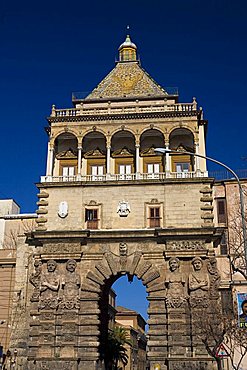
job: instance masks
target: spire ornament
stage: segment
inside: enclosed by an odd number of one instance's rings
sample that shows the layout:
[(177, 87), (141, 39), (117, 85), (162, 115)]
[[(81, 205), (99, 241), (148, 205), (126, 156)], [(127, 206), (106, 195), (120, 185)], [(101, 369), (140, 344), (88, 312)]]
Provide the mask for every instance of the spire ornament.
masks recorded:
[(120, 45), (119, 50), (119, 61), (122, 62), (137, 61), (137, 57), (136, 52), (137, 48), (135, 44), (132, 42), (128, 31), (129, 31), (130, 27), (128, 24), (126, 28), (127, 29), (127, 33), (125, 41)]

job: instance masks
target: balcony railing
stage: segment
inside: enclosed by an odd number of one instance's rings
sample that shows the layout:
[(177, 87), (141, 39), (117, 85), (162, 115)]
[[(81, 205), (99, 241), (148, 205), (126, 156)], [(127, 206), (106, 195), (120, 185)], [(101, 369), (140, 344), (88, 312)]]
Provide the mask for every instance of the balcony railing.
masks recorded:
[(197, 106), (196, 102), (192, 103), (182, 103), (174, 104), (152, 105), (139, 105), (137, 104), (133, 106), (119, 107), (114, 107), (108, 106), (97, 108), (90, 108), (85, 106), (80, 108), (60, 109), (53, 108), (52, 110), (51, 117), (69, 117), (91, 115), (110, 115), (125, 114), (144, 113), (167, 112), (191, 112), (197, 110)]
[(108, 174), (96, 176), (97, 175), (86, 175), (64, 176), (41, 176), (41, 182), (50, 183), (76, 182), (91, 182), (122, 181), (150, 180), (160, 180), (172, 178), (175, 179), (182, 179), (195, 178), (208, 177), (208, 172), (195, 171), (197, 172), (178, 172), (146, 173), (142, 173), (120, 174)]

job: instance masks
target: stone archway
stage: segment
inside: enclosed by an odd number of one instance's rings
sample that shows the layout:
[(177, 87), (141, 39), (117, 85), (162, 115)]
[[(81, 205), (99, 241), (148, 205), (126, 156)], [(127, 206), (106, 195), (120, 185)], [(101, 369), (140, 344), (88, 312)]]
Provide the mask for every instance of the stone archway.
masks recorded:
[[(159, 300), (155, 300), (152, 296), (154, 292), (164, 292), (165, 287), (163, 282), (161, 280), (161, 275), (157, 266), (144, 258), (142, 251), (137, 250), (129, 254), (127, 245), (124, 243), (119, 243), (119, 253), (116, 254), (111, 251), (105, 252), (102, 260), (96, 264), (94, 269), (88, 272), (85, 279), (82, 284), (81, 288), (82, 294), (81, 299), (88, 302), (88, 307), (93, 298), (95, 301), (95, 309), (94, 322), (90, 323), (94, 326), (99, 337), (99, 348), (98, 357), (99, 363), (102, 359), (102, 354), (103, 350), (102, 346), (102, 342), (104, 342), (108, 327), (108, 319), (107, 315), (109, 290), (112, 285), (120, 276), (127, 275), (130, 282), (134, 276), (141, 280), (147, 291), (150, 302), (150, 306), (154, 307), (163, 306), (163, 312), (165, 308), (164, 304), (158, 305)], [(156, 312), (149, 309), (149, 327), (152, 331), (152, 325), (157, 324), (157, 320), (153, 317)], [(150, 350), (153, 344), (148, 343)], [(161, 326), (164, 322), (160, 322)]]
[[(129, 238), (118, 237), (113, 240), (95, 238), (97, 234), (92, 234), (88, 243), (82, 237), (66, 242), (46, 241), (42, 247), (38, 247), (34, 256), (34, 268), (29, 278), (30, 283), (29, 292), (31, 298), (28, 347), (28, 370), (100, 370), (102, 333), (107, 333), (106, 313), (108, 306), (108, 292), (113, 282), (125, 274), (130, 280), (135, 276), (141, 280), (147, 291), (149, 304), (148, 313), (149, 318), (148, 345), (148, 358), (151, 370), (155, 370), (155, 364), (160, 364), (162, 370), (198, 369), (198, 360), (202, 370), (208, 370), (209, 359), (205, 350), (197, 337), (197, 326), (193, 327), (194, 319), (203, 312), (208, 316), (215, 314), (209, 310), (215, 306), (219, 298), (219, 274), (213, 252), (202, 238), (190, 239), (182, 237), (176, 239), (160, 237), (158, 244), (150, 236), (144, 241), (137, 237)], [(200, 288), (192, 286), (197, 278), (205, 280), (207, 289), (203, 292)], [(201, 260), (201, 269), (194, 271), (194, 260)], [(171, 260), (176, 260), (179, 266), (176, 271), (171, 268)], [(193, 356), (196, 348), (197, 357)]]

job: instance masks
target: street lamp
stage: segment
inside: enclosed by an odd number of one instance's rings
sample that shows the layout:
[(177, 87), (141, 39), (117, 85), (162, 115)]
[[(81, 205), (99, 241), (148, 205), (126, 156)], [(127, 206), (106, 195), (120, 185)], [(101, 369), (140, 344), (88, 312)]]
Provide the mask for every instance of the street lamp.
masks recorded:
[(219, 165), (227, 169), (235, 178), (238, 184), (239, 189), (241, 217), (243, 234), (244, 250), (245, 260), (246, 265), (245, 267), (247, 270), (247, 234), (245, 218), (245, 214), (244, 197), (243, 190), (238, 175), (229, 167), (223, 163), (210, 157), (209, 157), (199, 154), (187, 151), (174, 150), (166, 148), (155, 148), (154, 151), (157, 154), (175, 153), (178, 154), (186, 154), (201, 158), (206, 159)]

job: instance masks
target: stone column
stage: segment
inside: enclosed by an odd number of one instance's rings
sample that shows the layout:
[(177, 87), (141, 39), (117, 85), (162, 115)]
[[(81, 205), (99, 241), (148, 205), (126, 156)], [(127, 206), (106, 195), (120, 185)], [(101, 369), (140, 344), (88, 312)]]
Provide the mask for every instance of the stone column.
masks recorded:
[(136, 173), (140, 173), (139, 158), (140, 157), (139, 154), (140, 145), (138, 143), (135, 148), (136, 150)]
[(111, 146), (109, 145), (107, 145), (106, 162), (106, 174), (110, 174), (110, 156)]
[(81, 175), (82, 159), (82, 147), (79, 143), (78, 150), (78, 175)]
[[(171, 171), (171, 157), (168, 151), (165, 155), (166, 162), (165, 163), (165, 171), (166, 173), (170, 173)], [(166, 149), (169, 149), (169, 144), (166, 144)]]
[[(195, 159), (195, 166), (194, 170), (196, 171), (200, 171), (200, 158), (196, 156), (194, 157)], [(199, 142), (195, 143), (195, 154), (199, 154), (199, 143), (197, 143)]]
[(46, 175), (48, 176), (52, 176), (53, 172), (53, 168), (54, 152), (54, 146), (50, 141), (48, 144), (48, 149), (47, 162)]

